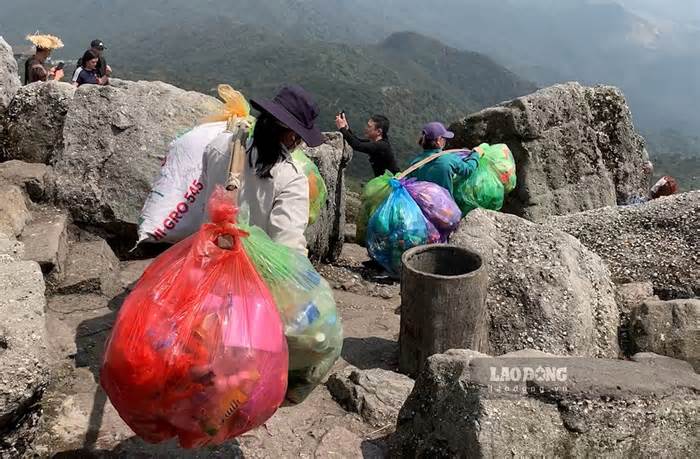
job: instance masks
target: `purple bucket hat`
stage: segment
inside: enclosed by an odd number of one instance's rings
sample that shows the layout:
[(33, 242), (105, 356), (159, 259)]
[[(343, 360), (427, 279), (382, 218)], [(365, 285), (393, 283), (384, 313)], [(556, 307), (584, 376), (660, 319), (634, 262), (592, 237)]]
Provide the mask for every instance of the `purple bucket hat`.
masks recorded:
[(256, 110), (267, 112), (300, 136), (309, 147), (316, 147), (322, 144), (324, 140), (319, 128), (315, 125), (315, 121), (319, 115), (319, 109), (312, 97), (305, 89), (297, 85), (288, 85), (281, 88), (273, 100), (261, 99), (255, 100), (251, 99), (250, 103)]

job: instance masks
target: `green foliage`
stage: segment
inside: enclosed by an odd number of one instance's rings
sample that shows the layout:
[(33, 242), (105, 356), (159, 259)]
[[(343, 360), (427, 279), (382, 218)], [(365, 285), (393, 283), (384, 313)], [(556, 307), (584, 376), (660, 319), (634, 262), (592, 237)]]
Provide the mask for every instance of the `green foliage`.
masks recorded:
[(654, 176), (655, 180), (665, 175), (673, 176), (677, 181), (681, 191), (700, 190), (700, 177), (699, 156), (686, 156), (678, 154), (664, 154), (666, 155), (651, 156), (655, 166)]
[[(378, 45), (354, 46), (281, 36), (260, 28), (233, 23), (219, 18), (197, 25), (166, 27), (158, 31), (160, 45), (147, 53), (135, 52), (142, 37), (133, 37), (134, 43), (111, 52), (110, 61), (123, 77), (130, 79), (156, 79), (214, 95), (218, 83), (227, 83), (244, 92), (249, 98), (270, 97), (281, 84), (288, 82), (300, 83), (314, 94), (321, 109), (320, 125), (325, 130), (335, 130), (334, 115), (344, 109), (355, 133), (362, 135), (367, 118), (374, 113), (384, 113), (392, 123), (389, 137), (402, 165), (406, 165), (416, 152), (416, 142), (422, 125), (432, 119), (448, 123), (482, 107), (531, 92), (536, 88), (483, 55), (459, 51), (417, 34), (396, 34)], [(362, 178), (371, 177), (371, 170), (365, 156), (359, 152), (350, 167), (350, 174)], [(212, 36), (217, 38), (215, 47), (211, 41)], [(400, 46), (405, 40), (410, 46)]]
[(647, 141), (649, 153), (655, 168), (655, 179), (668, 174), (677, 180), (682, 191), (700, 190), (700, 136), (688, 136), (676, 130), (670, 129), (663, 130), (644, 133)]

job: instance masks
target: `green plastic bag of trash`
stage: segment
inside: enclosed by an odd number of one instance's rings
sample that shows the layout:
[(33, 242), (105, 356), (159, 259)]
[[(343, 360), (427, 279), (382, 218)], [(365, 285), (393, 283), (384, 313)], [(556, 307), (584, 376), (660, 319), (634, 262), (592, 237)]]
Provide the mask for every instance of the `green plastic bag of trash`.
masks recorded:
[(361, 207), (356, 226), (356, 240), (362, 245), (366, 245), (367, 229), (369, 221), (374, 212), (389, 195), (391, 191), (390, 181), (394, 178), (393, 174), (387, 171), (383, 175), (376, 177), (368, 182), (364, 187), (361, 197)]
[(300, 403), (321, 383), (340, 355), (342, 349), (343, 335), (341, 320), (337, 313), (336, 305), (330, 285), (315, 269), (306, 257), (290, 249), (271, 240), (262, 229), (244, 223), (238, 226), (243, 230), (248, 232), (249, 236), (241, 238), (244, 248), (259, 274), (271, 292), (284, 325), (289, 353), (289, 368), (286, 398), (289, 402)]
[(511, 151), (506, 145), (502, 144), (491, 145), (483, 144), (475, 149), (480, 155), (479, 166), (468, 178), (456, 177), (454, 184), (454, 197), (463, 214), (479, 207), (492, 210), (500, 210), (503, 206), (505, 195), (514, 189), (517, 183), (515, 162)]
[(327, 188), (324, 180), (316, 164), (300, 149), (296, 149), (291, 154), (293, 161), (302, 169), (308, 180), (309, 188), (309, 224), (315, 223), (319, 216), (322, 209), (325, 205), (327, 200)]

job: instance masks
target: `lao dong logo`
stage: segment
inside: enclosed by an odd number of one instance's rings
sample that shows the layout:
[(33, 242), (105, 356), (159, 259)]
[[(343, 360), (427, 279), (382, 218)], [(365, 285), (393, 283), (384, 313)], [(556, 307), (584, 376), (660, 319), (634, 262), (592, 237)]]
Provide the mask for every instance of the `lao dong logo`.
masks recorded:
[(567, 367), (539, 366), (535, 368), (527, 367), (490, 367), (490, 378), (491, 382), (524, 382), (528, 381), (547, 382), (565, 382), (567, 379)]

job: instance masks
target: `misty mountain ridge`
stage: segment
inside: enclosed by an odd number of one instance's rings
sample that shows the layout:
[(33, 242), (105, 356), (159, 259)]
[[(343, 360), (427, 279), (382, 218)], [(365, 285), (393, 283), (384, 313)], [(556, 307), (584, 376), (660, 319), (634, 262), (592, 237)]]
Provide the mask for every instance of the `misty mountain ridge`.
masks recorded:
[[(67, 45), (55, 57), (77, 59), (92, 38), (101, 38), (107, 43), (109, 60), (118, 65), (117, 76), (140, 75), (172, 81), (188, 80), (190, 87), (234, 79), (253, 92), (274, 91), (284, 76), (295, 77), (302, 72), (287, 68), (275, 75), (282, 65), (271, 62), (281, 57), (286, 66), (322, 67), (332, 76), (313, 71), (304, 79), (329, 94), (338, 88), (337, 81), (347, 82), (336, 97), (321, 96), (325, 112), (362, 106), (362, 112), (401, 106), (398, 119), (417, 120), (420, 115), (449, 120), (489, 101), (491, 79), (474, 71), (460, 76), (459, 71), (435, 72), (431, 67), (447, 65), (421, 51), (408, 35), (397, 35), (412, 45), (384, 41), (393, 34), (412, 31), (441, 42), (456, 51), (479, 53), (494, 60), (524, 81), (532, 81), (539, 86), (574, 80), (587, 84), (613, 84), (623, 89), (638, 127), (648, 139), (653, 153), (676, 153), (676, 137), (662, 134), (672, 129), (682, 136), (695, 136), (700, 129), (700, 111), (696, 110), (700, 95), (700, 3), (696, 0), (557, 0), (435, 0), (428, 6), (415, 0), (205, 0), (195, 3), (182, 0), (111, 0), (55, 0), (49, 3), (37, 0), (1, 0), (0, 32), (13, 44), (24, 43), (24, 34), (39, 30), (59, 34)], [(252, 59), (260, 66), (244, 64), (247, 81), (229, 63), (237, 57)], [(236, 37), (256, 51), (229, 53), (225, 46)], [(209, 66), (214, 62), (226, 62), (225, 73)], [(415, 47), (415, 60), (406, 60), (405, 49)], [(187, 42), (195, 28), (201, 29), (192, 47)], [(466, 94), (459, 86), (459, 79), (470, 87)], [(414, 103), (425, 108), (416, 115)], [(269, 30), (282, 39), (270, 40)], [(480, 78), (481, 91), (472, 78)], [(258, 60), (259, 43), (264, 49)], [(414, 129), (414, 120), (404, 134)], [(367, 87), (368, 82), (382, 90)], [(407, 139), (402, 147), (411, 148)]]
[[(153, 32), (162, 40), (163, 45), (147, 54), (135, 54), (129, 51), (152, 35), (134, 36), (121, 48), (110, 53), (110, 61), (115, 68), (122, 69), (122, 76), (131, 79), (163, 80), (185, 88), (212, 94), (219, 83), (227, 83), (239, 89), (249, 98), (268, 97), (284, 82), (295, 82), (304, 86), (314, 94), (321, 110), (320, 123), (323, 129), (334, 130), (334, 115), (343, 109), (359, 135), (367, 118), (374, 113), (384, 113), (392, 122), (390, 137), (400, 160), (405, 164), (417, 151), (416, 140), (423, 124), (431, 119), (449, 123), (479, 109), (537, 90), (535, 85), (518, 77), (486, 56), (449, 47), (438, 41), (412, 32), (397, 33), (377, 44), (360, 46), (285, 37), (256, 26), (244, 25), (222, 18), (197, 24), (164, 27)], [(366, 176), (370, 173), (367, 161), (353, 161), (351, 169), (352, 174)], [(201, 52), (211, 45), (211, 35), (218, 37), (215, 53)]]

